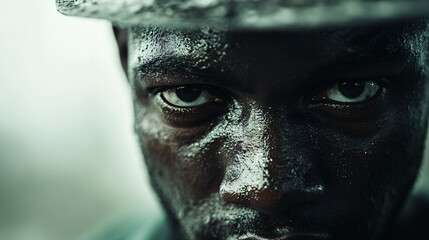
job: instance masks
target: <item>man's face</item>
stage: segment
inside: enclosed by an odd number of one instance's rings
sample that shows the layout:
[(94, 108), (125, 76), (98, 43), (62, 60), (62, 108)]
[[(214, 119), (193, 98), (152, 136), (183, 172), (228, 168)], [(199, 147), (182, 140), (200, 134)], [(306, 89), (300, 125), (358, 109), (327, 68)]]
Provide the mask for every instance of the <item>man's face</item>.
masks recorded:
[(422, 28), (405, 24), (367, 28), (331, 29), (280, 32), (240, 32), (203, 29), (191, 31), (151, 28), (134, 28), (129, 30), (129, 77), (133, 86), (136, 129), (153, 184), (171, 218), (187, 239), (367, 239), (380, 233), (396, 212), (411, 188), (420, 165), (427, 122), (428, 85), (422, 66), (425, 56), (423, 46)]

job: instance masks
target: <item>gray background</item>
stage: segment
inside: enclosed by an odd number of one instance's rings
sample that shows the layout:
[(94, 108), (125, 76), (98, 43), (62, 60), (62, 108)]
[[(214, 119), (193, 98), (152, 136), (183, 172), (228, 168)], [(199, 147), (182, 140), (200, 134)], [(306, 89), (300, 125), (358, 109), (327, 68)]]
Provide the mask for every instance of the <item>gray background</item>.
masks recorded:
[[(36, 1), (32, 0), (7, 1), (0, 0), (0, 239), (17, 240), (62, 240), (75, 239), (101, 222), (108, 221), (143, 209), (149, 217), (158, 213), (158, 207), (148, 186), (140, 155), (132, 129), (132, 113), (129, 89), (125, 77), (121, 71), (110, 24), (104, 21), (64, 17), (56, 12), (53, 0)], [(416, 187), (429, 189), (429, 182), (422, 177)], [(429, 172), (429, 166), (424, 166), (425, 172)]]

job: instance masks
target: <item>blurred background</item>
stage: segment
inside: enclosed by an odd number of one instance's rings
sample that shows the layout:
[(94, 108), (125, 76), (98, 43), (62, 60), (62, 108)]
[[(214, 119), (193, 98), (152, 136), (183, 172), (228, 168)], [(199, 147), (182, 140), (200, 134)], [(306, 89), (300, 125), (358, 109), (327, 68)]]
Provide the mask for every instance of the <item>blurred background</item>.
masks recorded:
[(149, 215), (158, 208), (146, 183), (146, 175), (133, 131), (131, 98), (127, 82), (120, 66), (111, 26), (108, 22), (66, 17), (56, 12), (55, 0), (24, 0), (14, 1), (0, 0), (0, 240), (62, 240), (75, 239), (98, 224), (145, 208)]
[[(31, 0), (8, 1), (0, 0), (0, 240), (67, 240), (75, 239), (99, 224), (138, 211), (145, 211), (149, 217), (159, 212), (159, 208), (147, 183), (147, 177), (133, 131), (131, 97), (125, 77), (121, 69), (110, 24), (104, 21), (65, 17), (56, 12), (54, 0), (35, 1)], [(429, 167), (426, 163), (415, 189), (429, 189), (429, 183), (426, 179), (429, 174)], [(427, 151), (424, 158), (429, 159)]]

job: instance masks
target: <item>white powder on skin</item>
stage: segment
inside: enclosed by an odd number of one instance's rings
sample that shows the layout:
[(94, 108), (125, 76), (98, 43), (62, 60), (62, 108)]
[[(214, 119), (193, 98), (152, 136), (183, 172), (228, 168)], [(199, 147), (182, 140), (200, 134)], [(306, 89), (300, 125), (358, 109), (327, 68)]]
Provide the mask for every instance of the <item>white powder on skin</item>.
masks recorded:
[[(276, 168), (269, 168), (273, 163), (271, 152), (281, 150), (283, 157), (285, 149), (274, 149), (270, 144), (270, 132), (273, 125), (268, 112), (254, 101), (250, 101), (247, 106), (237, 100), (231, 100), (227, 113), (220, 118), (216, 125), (203, 136), (199, 137), (189, 144), (180, 146), (177, 152), (191, 161), (207, 161), (198, 157), (203, 152), (213, 148), (216, 143), (223, 142), (219, 152), (223, 157), (227, 155), (231, 159), (223, 159), (227, 166), (218, 192), (198, 202), (182, 202), (181, 193), (173, 189), (168, 190), (170, 204), (174, 213), (180, 222), (189, 239), (200, 239), (193, 234), (204, 232), (205, 236), (212, 236), (221, 237), (234, 236), (238, 237), (253, 233), (262, 227), (261, 212), (248, 206), (228, 203), (223, 200), (222, 196), (226, 194), (236, 195), (241, 199), (257, 201), (258, 193), (270, 187), (277, 191), (287, 191), (304, 188), (310, 191), (317, 189), (322, 190), (320, 185), (306, 187), (304, 177), (307, 171), (311, 166), (302, 159), (306, 158), (289, 157), (284, 159), (275, 159)], [(182, 58), (196, 57), (198, 67), (204, 68), (212, 59), (207, 52), (214, 50), (220, 60), (224, 55), (224, 49), (229, 46), (222, 42), (220, 37), (215, 34), (215, 38), (209, 38), (210, 32), (202, 33), (207, 38), (194, 41), (190, 40), (186, 35), (176, 31), (171, 34), (164, 34), (156, 32), (144, 31), (149, 36), (131, 36), (131, 47), (129, 63), (134, 72), (141, 64), (164, 54)], [(138, 130), (164, 141), (171, 141), (163, 127), (153, 118), (142, 116), (137, 119), (146, 119), (139, 123)], [(274, 183), (270, 177), (271, 171), (277, 171), (283, 174)], [(271, 229), (275, 232), (287, 233), (289, 229)], [(151, 111), (142, 110), (142, 114), (147, 114)], [(170, 146), (177, 143), (173, 141)]]
[(230, 129), (226, 129), (225, 132), (230, 133), (229, 139), (240, 143), (243, 153), (235, 155), (236, 159), (228, 167), (226, 171), (226, 175), (220, 187), (220, 193), (222, 194), (226, 193), (235, 194), (248, 199), (250, 191), (257, 191), (261, 190), (269, 185), (268, 178), (268, 165), (272, 160), (269, 155), (268, 139), (266, 139), (268, 128), (268, 123), (267, 118), (262, 110), (258, 108), (253, 108), (246, 122), (238, 125), (230, 125)]
[[(204, 69), (210, 67), (210, 62), (216, 63), (221, 62), (224, 57), (229, 46), (225, 41), (224, 36), (226, 30), (216, 30), (207, 28), (202, 28), (198, 33), (194, 33), (172, 29), (156, 27), (135, 27), (130, 29), (128, 38), (129, 42), (128, 64), (131, 66), (129, 76), (134, 76), (136, 68), (149, 61), (165, 56), (173, 56), (179, 59), (189, 59), (195, 62), (194, 65), (200, 69)], [(190, 34), (197, 34), (196, 40), (189, 37)]]
[[(219, 190), (220, 194), (215, 194), (210, 198), (217, 201), (204, 203), (200, 206), (196, 205), (189, 209), (181, 209), (179, 216), (191, 216), (195, 215), (210, 216), (205, 221), (205, 225), (210, 224), (210, 228), (216, 227), (221, 233), (230, 227), (240, 225), (235, 236), (233, 230), (229, 230), (224, 236), (231, 236), (227, 239), (239, 239), (246, 235), (253, 236), (254, 230), (260, 228), (260, 212), (251, 208), (244, 207), (237, 207), (237, 205), (225, 203), (220, 197), (224, 194), (232, 194), (248, 200), (252, 199), (257, 201), (258, 192), (263, 191), (269, 187), (274, 187), (277, 191), (277, 186), (271, 186), (268, 166), (274, 160), (269, 156), (270, 150), (268, 134), (270, 120), (268, 114), (255, 104), (251, 106), (251, 111), (246, 117), (243, 112), (243, 108), (238, 101), (234, 101), (228, 112), (212, 130), (207, 133), (202, 139), (181, 149), (191, 155), (195, 155), (203, 149), (208, 149), (211, 144), (220, 139), (226, 139), (224, 146), (229, 146), (233, 150), (241, 149), (233, 154), (234, 159), (230, 160), (226, 159), (229, 163)], [(281, 172), (289, 172), (279, 180), (284, 185), (279, 185), (279, 191), (292, 191), (297, 189), (305, 191), (323, 191), (322, 185), (314, 185), (306, 186), (303, 178), (311, 166), (300, 159), (284, 159), (283, 164), (278, 167), (285, 168)], [(196, 227), (201, 227), (201, 224), (194, 223), (195, 219), (185, 217), (186, 221), (184, 227), (190, 235), (194, 232)], [(286, 234), (290, 230), (286, 228), (272, 229), (277, 235)], [(219, 206), (220, 202), (225, 204)]]
[(203, 149), (208, 149), (211, 144), (220, 139), (226, 139), (225, 146), (231, 146), (230, 150), (241, 149), (240, 153), (233, 153), (234, 158), (226, 170), (224, 180), (220, 187), (220, 194), (214, 194), (209, 201), (199, 205), (191, 206), (191, 209), (180, 209), (178, 215), (187, 218), (184, 228), (190, 234), (195, 231), (194, 227), (201, 227), (200, 223), (192, 223), (194, 219), (185, 217), (186, 215), (191, 216), (195, 215), (210, 216), (204, 220), (206, 224), (210, 224), (212, 229), (215, 224), (220, 232), (224, 231), (232, 225), (236, 226), (241, 225), (245, 229), (251, 229), (259, 213), (254, 209), (239, 207), (235, 205), (226, 203), (221, 199), (221, 195), (227, 192), (233, 194), (237, 194), (243, 197), (247, 197), (251, 191), (257, 191), (266, 188), (269, 184), (267, 176), (268, 174), (267, 166), (271, 160), (269, 156), (268, 146), (266, 137), (268, 120), (263, 111), (257, 107), (253, 108), (251, 113), (245, 117), (243, 112), (243, 108), (238, 101), (233, 101), (228, 112), (212, 130), (208, 132), (206, 136), (187, 146), (182, 147), (181, 152), (185, 152), (189, 155), (195, 155)]

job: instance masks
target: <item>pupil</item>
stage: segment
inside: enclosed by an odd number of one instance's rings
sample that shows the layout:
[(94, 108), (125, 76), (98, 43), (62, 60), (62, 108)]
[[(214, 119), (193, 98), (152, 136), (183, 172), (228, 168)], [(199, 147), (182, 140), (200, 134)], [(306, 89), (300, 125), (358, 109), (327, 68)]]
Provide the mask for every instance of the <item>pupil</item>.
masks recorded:
[(190, 87), (177, 87), (175, 91), (175, 92), (177, 96), (181, 101), (188, 102), (192, 102), (198, 99), (201, 95), (202, 91), (200, 88)]
[(363, 82), (343, 82), (338, 84), (338, 88), (341, 94), (346, 97), (351, 99), (359, 97), (363, 92), (365, 88), (365, 83)]

